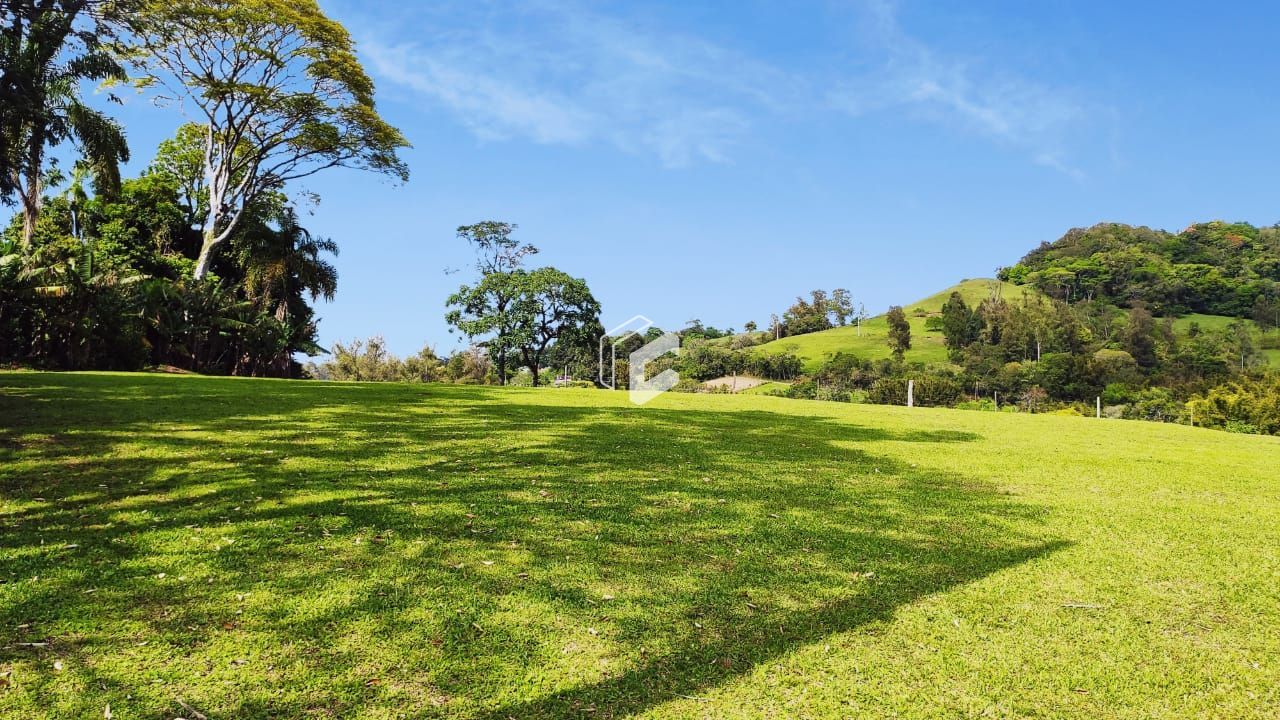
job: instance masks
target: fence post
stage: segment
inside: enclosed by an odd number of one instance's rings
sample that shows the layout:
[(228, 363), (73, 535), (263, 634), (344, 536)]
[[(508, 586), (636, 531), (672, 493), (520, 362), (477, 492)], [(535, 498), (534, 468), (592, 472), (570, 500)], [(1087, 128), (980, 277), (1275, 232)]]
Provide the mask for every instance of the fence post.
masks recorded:
[(912, 379), (908, 381), (907, 394), (907, 407), (910, 408), (914, 406), (914, 399), (913, 395), (914, 391), (914, 380)]

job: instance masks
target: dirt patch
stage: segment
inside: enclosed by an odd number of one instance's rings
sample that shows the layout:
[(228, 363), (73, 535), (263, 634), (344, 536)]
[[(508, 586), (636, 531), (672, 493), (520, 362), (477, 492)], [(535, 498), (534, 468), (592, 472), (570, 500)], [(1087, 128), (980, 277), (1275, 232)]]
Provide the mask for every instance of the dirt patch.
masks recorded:
[(765, 379), (746, 375), (739, 375), (737, 376), (726, 376), (709, 380), (703, 383), (703, 386), (709, 389), (728, 388), (732, 392), (737, 392), (752, 388), (770, 381)]

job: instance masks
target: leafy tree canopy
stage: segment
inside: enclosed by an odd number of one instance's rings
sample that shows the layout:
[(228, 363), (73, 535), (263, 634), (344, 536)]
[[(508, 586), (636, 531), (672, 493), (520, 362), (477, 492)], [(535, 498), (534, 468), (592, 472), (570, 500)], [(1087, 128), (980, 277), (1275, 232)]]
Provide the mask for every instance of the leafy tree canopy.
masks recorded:
[(144, 28), (139, 63), (149, 82), (163, 97), (193, 109), (204, 132), (201, 161), (207, 204), (197, 208), (206, 215), (201, 222), (203, 242), (194, 272), (198, 279), (208, 271), (214, 249), (233, 235), (245, 212), (262, 194), (284, 190), (288, 183), (334, 167), (366, 169), (407, 181), (408, 171), (397, 152), (409, 145), (401, 133), (378, 116), (374, 101), (374, 86), (357, 59), (352, 40), (343, 26), (325, 16), (314, 0), (147, 0), (140, 18)]
[(1001, 270), (1000, 277), (1015, 283), (1032, 285), (1049, 295), (1070, 302), (1099, 299), (1126, 307), (1141, 300), (1157, 315), (1178, 315), (1194, 312), (1249, 318), (1259, 297), (1275, 298), (1280, 280), (1280, 226), (1258, 227), (1245, 223), (1208, 222), (1192, 225), (1178, 234), (1120, 224), (1103, 224), (1071, 230), (1056, 242), (1043, 244), (1015, 266)]

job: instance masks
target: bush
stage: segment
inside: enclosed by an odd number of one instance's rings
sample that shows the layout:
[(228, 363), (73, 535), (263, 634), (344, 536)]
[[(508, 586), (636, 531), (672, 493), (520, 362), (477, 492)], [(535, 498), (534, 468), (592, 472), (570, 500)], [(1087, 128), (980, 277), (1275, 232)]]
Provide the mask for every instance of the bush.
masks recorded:
[(1211, 388), (1205, 395), (1194, 397), (1187, 405), (1187, 409), (1194, 414), (1196, 425), (1225, 429), (1235, 432), (1250, 432), (1266, 434), (1280, 434), (1280, 375), (1273, 374), (1265, 377), (1244, 378)]
[(748, 356), (744, 372), (774, 380), (789, 380), (798, 376), (802, 372), (803, 364), (799, 357), (789, 352), (784, 352), (773, 354)]
[(1101, 394), (1102, 402), (1108, 405), (1120, 405), (1129, 403), (1133, 401), (1136, 395), (1136, 390), (1128, 385), (1123, 383), (1109, 383)]
[(1176, 401), (1172, 393), (1164, 388), (1149, 388), (1140, 392), (1124, 412), (1124, 418), (1129, 419), (1137, 419), (1162, 422), (1178, 422), (1184, 414), (1183, 404)]
[[(915, 380), (913, 397), (915, 406), (950, 406), (956, 403), (964, 394), (957, 380), (948, 377), (932, 376), (923, 376)], [(874, 382), (866, 395), (870, 403), (893, 405), (905, 405), (907, 400), (908, 378), (882, 378)]]

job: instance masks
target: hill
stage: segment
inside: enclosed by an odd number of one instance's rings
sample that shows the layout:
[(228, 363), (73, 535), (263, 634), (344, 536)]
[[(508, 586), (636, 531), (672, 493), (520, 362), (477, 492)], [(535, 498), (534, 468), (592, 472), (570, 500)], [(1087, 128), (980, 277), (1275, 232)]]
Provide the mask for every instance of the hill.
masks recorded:
[(1272, 472), (1280, 441), (1163, 424), (794, 401), (763, 397), (668, 394), (639, 409), (618, 392), (429, 385), (344, 384), (150, 375), (0, 373), (0, 717), (125, 717), (289, 718), (307, 716), (498, 718), (592, 717), (715, 718), (1051, 714), (1055, 717), (1272, 717), (1280, 698), (1280, 614), (1274, 532), (1280, 513)]
[(1274, 314), (1280, 280), (1280, 227), (1256, 227), (1250, 224), (1217, 222), (1197, 223), (1178, 233), (1107, 222), (1087, 228), (1070, 229), (1062, 238), (1031, 251), (1016, 265), (1001, 271), (1001, 278), (1031, 285), (1062, 300), (1100, 299), (1126, 306), (1140, 300), (1159, 315), (1183, 315), (1190, 312), (1248, 318), (1258, 303), (1266, 304)]
[[(792, 352), (802, 359), (807, 372), (813, 372), (826, 360), (838, 352), (852, 353), (861, 358), (872, 359), (889, 358), (890, 352), (887, 342), (888, 329), (884, 314), (865, 320), (860, 328), (855, 325), (834, 328), (818, 332), (788, 337), (758, 346), (754, 351), (763, 353)], [(938, 313), (952, 292), (960, 292), (968, 305), (975, 306), (996, 292), (1007, 300), (1016, 300), (1028, 293), (1035, 293), (1034, 289), (992, 279), (969, 279), (928, 297), (903, 306), (912, 328), (912, 349), (905, 355), (908, 362), (933, 363), (948, 363), (947, 352), (941, 332), (926, 330), (927, 316)]]

